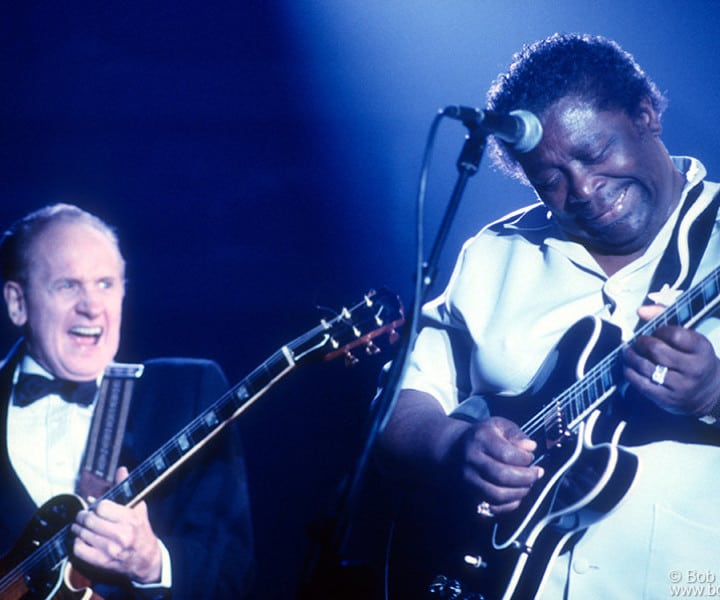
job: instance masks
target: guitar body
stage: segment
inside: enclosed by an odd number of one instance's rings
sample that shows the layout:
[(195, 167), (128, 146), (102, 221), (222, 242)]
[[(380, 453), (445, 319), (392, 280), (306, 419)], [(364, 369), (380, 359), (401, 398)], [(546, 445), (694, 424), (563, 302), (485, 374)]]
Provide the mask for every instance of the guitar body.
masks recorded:
[[(14, 547), (0, 561), (0, 571), (7, 575), (8, 584), (2, 589), (1, 600), (39, 600), (49, 598), (55, 598), (84, 600), (91, 597), (92, 593), (85, 589), (85, 580), (77, 573), (68, 568), (66, 557), (68, 552), (66, 536), (63, 531), (75, 520), (76, 514), (86, 506), (78, 496), (68, 494), (54, 497), (37, 510)], [(47, 568), (47, 562), (36, 564), (22, 560), (42, 545), (55, 548), (58, 559), (53, 563), (52, 568)], [(66, 587), (66, 574), (69, 578), (72, 588)]]
[[(637, 471), (638, 459), (633, 453), (617, 444), (624, 425), (618, 425), (611, 441), (595, 443), (593, 437), (594, 424), (600, 413), (594, 412), (587, 426), (582, 425), (572, 447), (573, 451), (565, 462), (553, 463), (552, 459), (542, 461), (550, 478), (536, 486), (524, 500), (518, 511), (526, 511), (526, 518), (518, 523), (516, 510), (508, 519), (498, 520), (493, 528), (492, 549), (506, 549), (513, 566), (512, 572), (501, 598), (505, 600), (531, 598), (538, 594), (556, 558), (578, 534), (606, 516), (629, 491)], [(559, 452), (551, 452), (550, 455), (563, 454)]]
[[(582, 377), (587, 370), (620, 344), (620, 332), (615, 326), (588, 317), (578, 322), (567, 332), (549, 355), (526, 392), (520, 396), (487, 398), (491, 413), (503, 415), (520, 424), (543, 408), (544, 417), (534, 439), (539, 443), (536, 463), (545, 470), (544, 478), (535, 485), (517, 510), (506, 516), (489, 521), (479, 518), (474, 506), (452, 497), (452, 491), (424, 491), (421, 502), (413, 496), (407, 514), (397, 523), (388, 565), (391, 600), (433, 598), (504, 600), (525, 600), (536, 596), (555, 558), (591, 525), (604, 517), (628, 493), (637, 469), (637, 458), (618, 443), (625, 424), (596, 409), (572, 431), (551, 407), (559, 393)], [(608, 393), (600, 394), (598, 405), (615, 392), (614, 386)]]

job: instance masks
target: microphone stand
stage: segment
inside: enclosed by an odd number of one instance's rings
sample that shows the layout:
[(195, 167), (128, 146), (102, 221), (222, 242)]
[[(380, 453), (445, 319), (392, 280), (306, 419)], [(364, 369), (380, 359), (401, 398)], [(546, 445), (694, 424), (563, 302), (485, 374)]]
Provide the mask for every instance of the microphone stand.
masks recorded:
[(487, 134), (484, 129), (477, 125), (465, 123), (470, 131), (456, 163), (459, 174), (444, 216), (439, 229), (429, 258), (423, 265), (423, 276), (420, 290), (421, 298), (424, 303), (426, 293), (434, 281), (437, 269), (437, 264), (456, 213), (469, 178), (476, 174), (486, 145)]
[[(342, 562), (343, 551), (349, 539), (362, 484), (367, 476), (368, 465), (377, 435), (384, 427), (394, 407), (399, 392), (398, 385), (405, 370), (406, 359), (416, 337), (418, 316), (428, 290), (434, 282), (438, 261), (469, 179), (476, 174), (485, 149), (488, 132), (477, 123), (463, 122), (469, 131), (456, 164), (458, 175), (429, 257), (421, 266), (410, 311), (406, 317), (407, 331), (384, 380), (382, 388), (374, 400), (365, 442), (356, 464), (347, 483), (342, 486), (332, 534), (322, 536), (328, 538), (323, 542), (330, 547), (324, 553), (321, 549), (309, 562), (304, 571), (310, 574), (302, 584), (307, 595), (300, 593), (299, 600), (308, 600), (326, 596), (318, 596), (314, 581), (317, 572), (330, 566), (336, 570)], [(354, 587), (355, 594), (362, 594), (366, 592)], [(365, 598), (365, 596), (341, 596), (347, 598)]]

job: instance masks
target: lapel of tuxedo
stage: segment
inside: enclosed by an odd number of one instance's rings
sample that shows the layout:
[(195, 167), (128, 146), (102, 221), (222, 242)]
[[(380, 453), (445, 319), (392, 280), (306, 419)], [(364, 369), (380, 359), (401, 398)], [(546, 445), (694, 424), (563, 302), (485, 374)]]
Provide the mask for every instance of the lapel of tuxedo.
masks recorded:
[(22, 355), (22, 339), (11, 350), (0, 368), (0, 484), (2, 488), (0, 495), (0, 553), (5, 553), (19, 537), (24, 527), (36, 510), (36, 506), (15, 473), (10, 463), (7, 444), (7, 419), (9, 399), (12, 386), (12, 379), (15, 368)]

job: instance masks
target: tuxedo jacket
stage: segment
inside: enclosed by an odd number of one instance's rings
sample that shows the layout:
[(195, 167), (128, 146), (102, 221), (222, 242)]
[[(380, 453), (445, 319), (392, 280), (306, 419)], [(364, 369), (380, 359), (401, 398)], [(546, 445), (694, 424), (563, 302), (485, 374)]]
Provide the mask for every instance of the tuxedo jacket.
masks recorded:
[[(252, 531), (245, 465), (237, 428), (229, 426), (150, 492), (146, 498), (151, 526), (170, 552), (172, 568), (172, 600), (193, 600), (204, 597), (235, 599), (249, 594), (254, 564)], [(135, 384), (120, 460), (131, 471), (229, 389), (227, 381), (218, 364), (208, 360), (180, 358), (162, 358), (146, 361), (142, 377)], [(24, 527), (37, 509), (10, 464), (7, 445), (7, 410), (14, 369), (23, 354), (19, 343), (0, 367), (0, 553), (5, 555), (21, 535)], [(107, 600), (153, 597), (128, 586), (98, 582), (93, 588)]]

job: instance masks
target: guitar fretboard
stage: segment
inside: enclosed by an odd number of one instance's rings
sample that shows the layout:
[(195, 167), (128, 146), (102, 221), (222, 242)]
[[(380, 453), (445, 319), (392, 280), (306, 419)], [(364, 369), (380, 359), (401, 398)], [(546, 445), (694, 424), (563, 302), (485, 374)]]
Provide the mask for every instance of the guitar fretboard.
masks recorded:
[(252, 400), (257, 397), (295, 365), (289, 354), (278, 351), (270, 358), (203, 412), (132, 471), (124, 481), (112, 488), (102, 497), (123, 505), (132, 505), (140, 501), (146, 494), (189, 457), (218, 433), (237, 416), (238, 412), (247, 407)]

